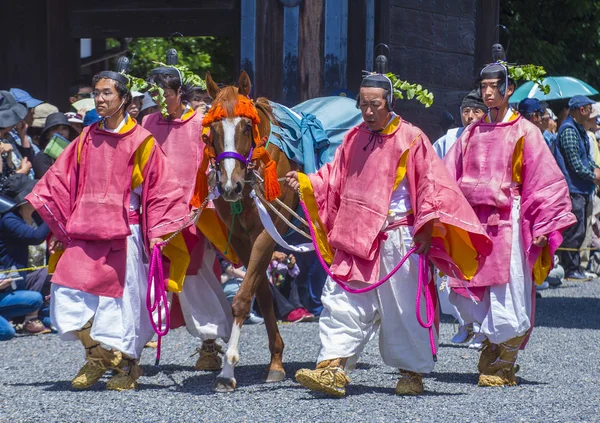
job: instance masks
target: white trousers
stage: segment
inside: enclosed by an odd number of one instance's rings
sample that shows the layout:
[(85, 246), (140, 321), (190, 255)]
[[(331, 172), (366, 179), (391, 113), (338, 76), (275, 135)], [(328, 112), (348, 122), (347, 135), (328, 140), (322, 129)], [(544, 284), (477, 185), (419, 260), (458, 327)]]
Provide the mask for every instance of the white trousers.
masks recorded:
[(470, 299), (452, 292), (449, 299), (457, 308), (463, 319), (466, 323), (480, 323), (482, 333), (494, 344), (502, 343), (518, 336), (522, 336), (531, 328), (533, 285), (532, 275), (526, 260), (521, 228), (520, 207), (520, 197), (516, 197), (513, 203), (511, 215), (513, 228), (509, 280), (507, 284), (489, 286), (482, 301), (476, 304)]
[(436, 275), (435, 279), (438, 290), (437, 292), (442, 313), (453, 316), (458, 322), (460, 326), (463, 326), (465, 323), (455, 305), (449, 301), (449, 296), (451, 292), (451, 289), (448, 283), (448, 276), (446, 275), (439, 277), (439, 271), (435, 268)]
[[(322, 296), (323, 309), (319, 324), (321, 347), (318, 362), (329, 359), (340, 358), (348, 358), (347, 367), (350, 371), (355, 366), (365, 346), (376, 334), (379, 327), (379, 350), (385, 364), (402, 369), (422, 373), (429, 373), (434, 367), (428, 330), (420, 326), (416, 317), (415, 303), (418, 280), (418, 256), (412, 255), (391, 279), (374, 290), (359, 294), (347, 293), (330, 278), (327, 279)], [(384, 242), (381, 252), (381, 277), (385, 276), (399, 263), (406, 253), (412, 241), (412, 236), (407, 226), (388, 232), (388, 239)], [(426, 321), (425, 301), (423, 297), (420, 311), (422, 319)]]
[(154, 333), (151, 326), (146, 306), (147, 280), (147, 268), (142, 259), (143, 249), (139, 225), (129, 225), (132, 233), (127, 239), (127, 255), (126, 274), (123, 297), (119, 298), (100, 296), (52, 283), (51, 306), (50, 311), (52, 320), (62, 340), (77, 340), (77, 332), (92, 318), (94, 318), (90, 337), (106, 347), (115, 349), (133, 358), (139, 358), (146, 343), (151, 340)]
[(199, 338), (203, 341), (220, 338), (227, 343), (230, 336), (233, 323), (233, 317), (230, 303), (228, 302), (221, 285), (215, 274), (213, 268), (216, 257), (215, 251), (211, 244), (205, 240), (202, 266), (196, 275), (189, 275), (185, 277), (183, 289), (178, 295), (187, 330), (193, 336)]

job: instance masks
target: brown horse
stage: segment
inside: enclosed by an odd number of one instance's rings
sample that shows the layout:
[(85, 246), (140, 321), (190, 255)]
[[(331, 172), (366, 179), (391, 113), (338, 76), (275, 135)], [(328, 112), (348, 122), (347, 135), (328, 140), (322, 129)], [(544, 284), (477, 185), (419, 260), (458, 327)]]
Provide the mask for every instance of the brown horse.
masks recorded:
[[(234, 322), (231, 336), (225, 356), (224, 366), (215, 383), (215, 390), (219, 392), (230, 392), (236, 389), (234, 370), (239, 360), (239, 342), (242, 325), (250, 310), (252, 299), (255, 295), (264, 318), (269, 340), (271, 359), (266, 376), (266, 382), (277, 382), (283, 380), (285, 375), (282, 359), (284, 344), (279, 332), (276, 320), (273, 301), (266, 272), (276, 244), (261, 224), (256, 206), (249, 195), (253, 189), (260, 191), (260, 184), (253, 172), (253, 168), (262, 174), (264, 170), (258, 163), (229, 156), (219, 159), (219, 155), (228, 152), (243, 158), (251, 156), (256, 139), (253, 135), (253, 121), (247, 117), (236, 115), (235, 111), (241, 96), (247, 98), (252, 84), (247, 73), (242, 71), (237, 87), (229, 86), (220, 89), (208, 73), (206, 77), (207, 91), (213, 99), (212, 108), (219, 106), (226, 112), (224, 117), (211, 123), (208, 143), (212, 146), (217, 157), (215, 165), (217, 172), (216, 183), (221, 195), (214, 202), (217, 212), (232, 234), (230, 245), (247, 270), (240, 288), (233, 301), (232, 307)], [(271, 122), (275, 122), (268, 101), (260, 97), (254, 105), (260, 119), (258, 130), (261, 138), (269, 135)], [(289, 160), (281, 150), (271, 144), (266, 149), (277, 165), (277, 176), (282, 179), (290, 170), (297, 170), (297, 165)], [(298, 204), (298, 195), (280, 182), (281, 193), (278, 198), (294, 210)], [(273, 213), (272, 218), (278, 231), (284, 234), (288, 226)], [(242, 207), (241, 214), (232, 217), (231, 204), (239, 201)], [(289, 217), (285, 210), (280, 210), (285, 217)]]

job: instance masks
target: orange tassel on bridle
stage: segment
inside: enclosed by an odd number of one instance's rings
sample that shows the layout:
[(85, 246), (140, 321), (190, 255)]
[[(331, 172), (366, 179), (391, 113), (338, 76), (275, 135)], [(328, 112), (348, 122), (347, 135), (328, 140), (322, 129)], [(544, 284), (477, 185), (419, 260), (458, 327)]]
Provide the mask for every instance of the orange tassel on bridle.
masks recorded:
[[(260, 161), (264, 167), (264, 194), (267, 201), (271, 202), (281, 195), (281, 188), (278, 180), (277, 169), (277, 164), (271, 157), (265, 147), (267, 138), (260, 139), (258, 125), (260, 122), (260, 118), (252, 100), (246, 97), (239, 95), (238, 100), (233, 109), (234, 116), (242, 116), (252, 120), (252, 133), (254, 144), (254, 149), (252, 154), (251, 161)], [(209, 137), (205, 135), (203, 138), (206, 145), (203, 160), (196, 178), (196, 185), (191, 202), (191, 206), (199, 207), (208, 195), (208, 182), (206, 173), (211, 160), (215, 158), (216, 156)], [(216, 103), (205, 116), (203, 120), (203, 126), (208, 127), (214, 122), (232, 116), (228, 116), (227, 112), (220, 103)]]
[(199, 208), (207, 197), (208, 195), (208, 184), (207, 173), (209, 164), (211, 159), (215, 157), (211, 146), (207, 143), (204, 149), (203, 159), (197, 173), (196, 178), (194, 193), (190, 203), (194, 207)]
[(264, 145), (259, 146), (254, 149), (252, 156), (252, 160), (260, 160), (264, 166), (263, 179), (264, 177), (264, 193), (266, 201), (272, 202), (281, 195), (281, 188), (278, 180), (277, 169), (277, 164), (271, 157)]

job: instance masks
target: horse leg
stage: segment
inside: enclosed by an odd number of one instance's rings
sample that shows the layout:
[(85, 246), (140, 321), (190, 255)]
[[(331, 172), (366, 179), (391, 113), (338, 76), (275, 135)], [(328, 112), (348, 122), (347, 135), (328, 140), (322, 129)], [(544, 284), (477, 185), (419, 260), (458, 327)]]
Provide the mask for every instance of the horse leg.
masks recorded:
[[(253, 243), (244, 242), (238, 239), (232, 240), (235, 250), (247, 265), (247, 271), (239, 290), (233, 301), (232, 310), (234, 321), (231, 335), (225, 355), (225, 362), (223, 368), (216, 381), (214, 389), (218, 392), (233, 392), (236, 387), (236, 380), (234, 374), (235, 367), (239, 361), (239, 343), (242, 325), (250, 310), (251, 301), (257, 290), (260, 279), (264, 276), (272, 255), (274, 243), (266, 232), (261, 232)], [(252, 250), (249, 254), (247, 246), (252, 244)], [(269, 318), (265, 316), (266, 325)], [(249, 260), (245, 259), (249, 255)], [(276, 322), (274, 322), (276, 330)]]
[(282, 361), (283, 352), (284, 348), (284, 344), (277, 325), (272, 294), (269, 286), (269, 282), (267, 278), (261, 275), (256, 293), (256, 297), (264, 318), (269, 340), (269, 347), (271, 354), (271, 358), (265, 382), (269, 383), (282, 381), (285, 377), (285, 372)]
[[(225, 357), (223, 368), (217, 377), (213, 388), (215, 392), (234, 392), (237, 385), (235, 377), (235, 367), (239, 361), (239, 342), (241, 334), (241, 328), (250, 308), (249, 304), (246, 311), (242, 310), (241, 303), (236, 301), (239, 296), (245, 281), (248, 276), (247, 272), (240, 289), (234, 298), (232, 306), (232, 312), (234, 319)], [(250, 256), (249, 244), (247, 240), (243, 241), (234, 235), (231, 240), (231, 245), (238, 256), (242, 263), (248, 263)]]

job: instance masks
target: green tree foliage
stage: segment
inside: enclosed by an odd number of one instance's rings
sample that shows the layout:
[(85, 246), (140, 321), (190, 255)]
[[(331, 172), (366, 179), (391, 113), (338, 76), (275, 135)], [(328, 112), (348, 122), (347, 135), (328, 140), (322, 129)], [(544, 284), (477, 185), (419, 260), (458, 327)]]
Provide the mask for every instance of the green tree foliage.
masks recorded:
[[(501, 8), (500, 23), (508, 27), (511, 39), (508, 54), (508, 62), (529, 63), (543, 66), (549, 76), (573, 76), (583, 80), (597, 89), (600, 89), (600, 0), (549, 0), (542, 2), (515, 0), (501, 0)], [(503, 37), (501, 32), (501, 41), (506, 44)]]
[[(129, 57), (135, 54), (130, 73), (138, 77), (146, 78), (152, 68), (158, 67), (155, 62), (165, 62), (167, 49), (174, 48), (178, 51), (179, 64), (186, 66), (191, 71), (204, 79), (206, 71), (210, 71), (213, 78), (217, 81), (229, 82), (233, 77), (234, 60), (232, 43), (230, 39), (203, 36), (197, 37), (151, 38), (135, 38), (129, 45)], [(114, 40), (107, 45), (114, 46)]]

